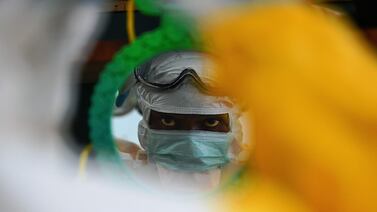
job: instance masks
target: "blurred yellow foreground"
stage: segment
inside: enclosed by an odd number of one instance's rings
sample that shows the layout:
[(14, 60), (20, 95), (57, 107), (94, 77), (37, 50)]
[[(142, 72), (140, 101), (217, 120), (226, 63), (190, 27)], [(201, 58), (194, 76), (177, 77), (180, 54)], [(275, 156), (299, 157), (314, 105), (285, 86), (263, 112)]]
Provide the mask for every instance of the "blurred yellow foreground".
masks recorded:
[(229, 10), (215, 16), (203, 23), (203, 35), (207, 41), (207, 47), (217, 63), (216, 73), (223, 84), (220, 93), (235, 97), (251, 111), (252, 116), (255, 147), (249, 162), (249, 173), (237, 188), (230, 189), (224, 196), (224, 203), (216, 208), (235, 211), (377, 211), (377, 68), (376, 57), (357, 33), (347, 24), (336, 18), (303, 5), (279, 5)]

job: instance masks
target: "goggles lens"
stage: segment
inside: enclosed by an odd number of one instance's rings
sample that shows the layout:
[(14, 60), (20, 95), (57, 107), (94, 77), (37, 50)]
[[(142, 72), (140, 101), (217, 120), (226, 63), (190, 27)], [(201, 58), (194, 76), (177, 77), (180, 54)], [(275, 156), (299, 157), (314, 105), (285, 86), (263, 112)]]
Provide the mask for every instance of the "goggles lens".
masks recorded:
[(137, 68), (134, 73), (137, 81), (149, 87), (162, 90), (169, 89), (174, 89), (185, 81), (189, 79), (193, 82), (202, 90), (207, 90), (211, 87), (209, 77), (200, 77), (195, 70), (191, 68), (187, 68), (180, 71), (176, 70), (171, 71), (171, 70), (165, 72), (153, 73), (152, 74), (153, 70), (149, 70), (140, 68)]

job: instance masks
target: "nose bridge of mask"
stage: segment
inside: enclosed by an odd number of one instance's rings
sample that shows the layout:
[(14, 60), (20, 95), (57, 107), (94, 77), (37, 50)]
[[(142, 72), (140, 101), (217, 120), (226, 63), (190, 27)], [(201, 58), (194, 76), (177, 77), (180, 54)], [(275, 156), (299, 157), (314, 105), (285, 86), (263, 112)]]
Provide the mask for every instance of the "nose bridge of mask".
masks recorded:
[[(196, 131), (173, 131), (175, 132), (164, 130), (156, 130), (148, 129), (149, 133), (154, 135), (155, 139), (158, 137), (163, 138), (170, 137), (174, 138), (174, 142), (178, 143), (183, 142), (183, 151), (176, 152), (175, 154), (184, 156), (186, 152), (194, 153), (193, 156), (202, 157), (209, 157), (217, 155), (226, 153), (226, 149), (216, 149), (214, 148), (209, 151), (202, 151), (204, 146), (214, 146), (220, 143), (226, 142), (225, 141), (230, 138), (231, 133), (218, 132)], [(149, 144), (149, 146), (158, 145), (158, 147), (164, 147), (171, 146), (171, 141), (161, 142), (157, 142), (159, 143)], [(158, 150), (158, 154), (166, 154), (170, 151), (164, 148), (162, 148)], [(225, 139), (220, 141), (217, 139)]]

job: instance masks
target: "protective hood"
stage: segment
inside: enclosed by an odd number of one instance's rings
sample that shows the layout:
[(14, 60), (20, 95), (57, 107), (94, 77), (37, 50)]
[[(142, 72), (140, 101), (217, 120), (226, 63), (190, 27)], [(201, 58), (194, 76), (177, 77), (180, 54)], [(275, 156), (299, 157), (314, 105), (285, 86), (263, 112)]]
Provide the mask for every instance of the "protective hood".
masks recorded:
[[(136, 87), (136, 93), (139, 105), (143, 115), (144, 120), (148, 121), (150, 110), (167, 113), (190, 114), (199, 114), (203, 115), (210, 114), (233, 113), (234, 107), (232, 102), (229, 98), (225, 97), (212, 96), (204, 93), (199, 89), (188, 79), (175, 89), (163, 91), (157, 90), (138, 83)], [(204, 54), (197, 52), (170, 52), (156, 57), (144, 66), (141, 68), (150, 69), (148, 79), (161, 83), (167, 83), (163, 79), (172, 78), (172, 74), (178, 76), (181, 71), (187, 68), (193, 68), (203, 81), (210, 82), (211, 78), (205, 68)]]
[[(143, 119), (140, 124), (148, 128), (149, 115), (151, 110), (166, 113), (191, 114), (199, 114), (204, 115), (228, 113), (230, 117), (230, 126), (236, 140), (236, 142), (242, 142), (242, 137), (241, 126), (239, 120), (240, 113), (235, 104), (227, 97), (213, 96), (203, 92), (194, 85), (190, 80), (185, 80), (180, 86), (175, 89), (163, 91), (157, 90), (144, 85), (138, 82), (134, 88), (136, 97), (138, 101), (138, 105), (143, 115)], [(164, 84), (164, 79), (171, 74), (179, 75), (179, 72), (187, 68), (191, 68), (195, 70), (200, 77), (206, 82), (210, 82), (213, 78), (208, 70), (210, 67), (208, 61), (204, 61), (206, 57), (204, 53), (189, 51), (182, 51), (178, 52), (171, 52), (163, 54), (153, 59), (140, 68), (150, 69), (150, 79)], [(144, 140), (145, 132), (140, 127), (138, 134), (141, 145), (145, 148)], [(233, 147), (239, 145), (231, 145)]]
[[(228, 113), (230, 118), (230, 127), (231, 131), (227, 134), (232, 134), (233, 138), (227, 152), (227, 157), (231, 160), (237, 156), (239, 148), (239, 142), (242, 142), (242, 133), (238, 109), (228, 97), (213, 96), (203, 92), (189, 79), (184, 81), (177, 87), (173, 89), (163, 91), (149, 87), (142, 83), (136, 83), (134, 90), (143, 118), (139, 124), (138, 135), (141, 146), (148, 152), (148, 147), (151, 152), (156, 153), (152, 150), (154, 146), (153, 142), (162, 146), (161, 141), (165, 139), (151, 135), (152, 130), (148, 127), (148, 123), (151, 110), (165, 113), (194, 114), (207, 115)], [(140, 67), (148, 69), (150, 76), (146, 76), (148, 80), (160, 83), (169, 83), (165, 79), (174, 77), (179, 75), (182, 70), (189, 68), (194, 69), (201, 79), (207, 83), (212, 79), (207, 71), (208, 69), (208, 61), (204, 61), (205, 55), (198, 52), (171, 52), (160, 55)], [(176, 189), (181, 189), (187, 191), (206, 190), (211, 189), (219, 184), (221, 171), (217, 168), (199, 172), (184, 172), (167, 167), (163, 160), (158, 160), (157, 166), (157, 170), (163, 185)], [(213, 142), (223, 142), (206, 136), (205, 137)], [(171, 139), (181, 140), (176, 137), (170, 138), (172, 135), (165, 135)], [(176, 151), (178, 143), (173, 147)], [(212, 160), (211, 163), (205, 163), (207, 165), (213, 165)], [(212, 150), (218, 150), (218, 148), (213, 147)], [(207, 158), (200, 158), (207, 162)], [(208, 152), (207, 146), (204, 152)], [(195, 146), (199, 148), (200, 144)], [(183, 148), (187, 150), (188, 146)], [(163, 150), (168, 151), (169, 149)]]

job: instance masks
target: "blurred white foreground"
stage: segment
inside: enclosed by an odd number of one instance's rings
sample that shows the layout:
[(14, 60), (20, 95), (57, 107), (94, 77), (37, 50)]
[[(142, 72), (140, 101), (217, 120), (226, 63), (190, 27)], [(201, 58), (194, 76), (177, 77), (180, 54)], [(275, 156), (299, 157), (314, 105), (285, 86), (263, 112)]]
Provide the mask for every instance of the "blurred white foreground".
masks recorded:
[(81, 182), (76, 179), (77, 157), (68, 149), (66, 140), (70, 136), (62, 134), (69, 118), (69, 109), (72, 105), (77, 69), (85, 56), (90, 46), (90, 39), (98, 27), (99, 5), (94, 1), (64, 0), (2, 0), (0, 4), (0, 63), (2, 67), (0, 71), (0, 92), (1, 96), (0, 113), (0, 211), (8, 212), (29, 211), (41, 212), (74, 211), (204, 211), (204, 206), (197, 202), (180, 201), (172, 200), (161, 195), (156, 195), (121, 186), (116, 188), (112, 183), (97, 181)]

